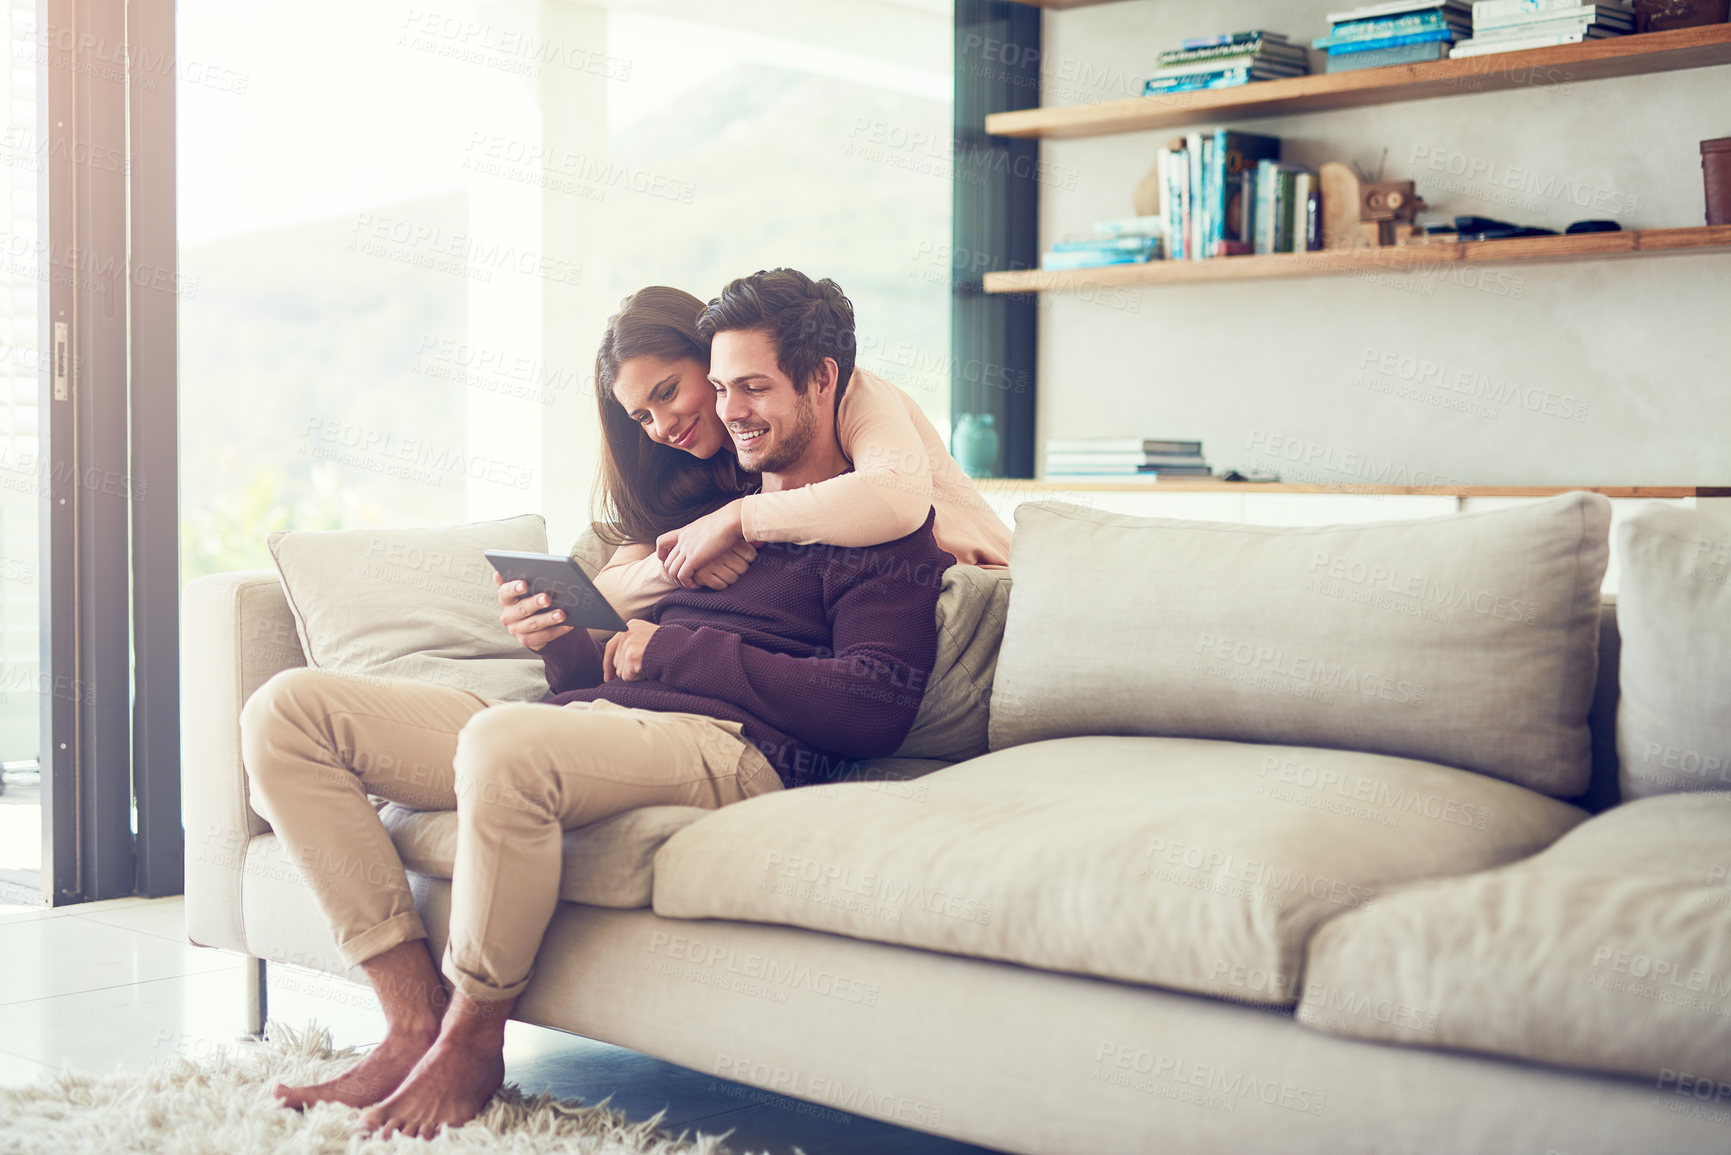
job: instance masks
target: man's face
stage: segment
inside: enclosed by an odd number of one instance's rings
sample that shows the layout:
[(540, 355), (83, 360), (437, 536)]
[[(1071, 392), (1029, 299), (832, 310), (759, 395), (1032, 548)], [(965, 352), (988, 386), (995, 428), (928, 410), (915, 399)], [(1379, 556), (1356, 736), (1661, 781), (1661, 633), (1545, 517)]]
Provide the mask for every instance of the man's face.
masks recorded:
[(716, 333), (712, 342), (709, 378), (716, 391), (716, 410), (727, 428), (742, 468), (772, 474), (790, 470), (805, 456), (818, 433), (817, 390), (809, 388), (804, 394), (797, 393), (790, 378), (781, 370), (770, 333), (760, 330), (738, 330)]

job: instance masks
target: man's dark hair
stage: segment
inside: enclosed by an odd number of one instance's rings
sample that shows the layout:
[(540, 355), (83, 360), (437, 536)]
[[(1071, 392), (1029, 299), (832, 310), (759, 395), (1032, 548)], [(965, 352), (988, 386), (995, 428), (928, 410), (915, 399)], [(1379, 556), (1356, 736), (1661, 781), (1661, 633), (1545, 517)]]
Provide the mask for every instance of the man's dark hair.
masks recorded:
[(734, 280), (702, 311), (697, 322), (698, 337), (707, 347), (717, 332), (755, 330), (767, 332), (776, 349), (779, 368), (790, 377), (797, 392), (803, 395), (826, 356), (835, 360), (838, 371), (836, 398), (838, 406), (854, 369), (856, 346), (853, 305), (837, 284), (828, 277), (817, 282), (795, 269), (777, 268)]

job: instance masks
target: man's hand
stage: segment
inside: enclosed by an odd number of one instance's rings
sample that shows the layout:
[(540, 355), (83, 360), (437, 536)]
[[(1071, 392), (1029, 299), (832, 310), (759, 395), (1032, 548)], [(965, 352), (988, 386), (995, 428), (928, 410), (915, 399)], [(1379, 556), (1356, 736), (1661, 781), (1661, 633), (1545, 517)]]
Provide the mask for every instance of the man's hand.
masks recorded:
[(689, 590), (704, 587), (721, 591), (736, 582), (756, 556), (756, 549), (743, 538), (741, 515), (743, 502), (737, 499), (681, 528), (662, 534), (657, 540), (657, 553), (670, 580)]
[(549, 608), (549, 595), (544, 593), (529, 597), (526, 582), (516, 581), (507, 584), (496, 570), (494, 576), (501, 608), (500, 620), (513, 637), (532, 651), (539, 651), (553, 641), (571, 631), (575, 627), (561, 624), (564, 619), (564, 611)]
[(608, 641), (602, 663), (604, 680), (636, 681), (642, 679), (643, 656), (648, 642), (659, 627), (643, 619), (633, 619), (628, 622), (626, 631), (616, 634)]

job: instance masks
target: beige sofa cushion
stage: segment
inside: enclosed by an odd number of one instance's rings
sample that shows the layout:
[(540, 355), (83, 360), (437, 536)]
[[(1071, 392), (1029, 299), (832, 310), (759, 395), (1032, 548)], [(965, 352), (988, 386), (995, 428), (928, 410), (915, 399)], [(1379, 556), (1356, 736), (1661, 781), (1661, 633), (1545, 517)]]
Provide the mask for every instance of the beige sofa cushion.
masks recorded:
[[(632, 810), (564, 832), (560, 900), (620, 909), (644, 908), (650, 904), (653, 857), (658, 848), (675, 832), (713, 812), (705, 808), (685, 806), (653, 806)], [(449, 880), (453, 875), (458, 822), (454, 811), (418, 811), (389, 802), (381, 807), (380, 815), (407, 870), (434, 878)]]
[(1637, 798), (1678, 791), (1731, 790), (1731, 516), (1658, 504), (1647, 506), (1616, 528), (1615, 541), (1622, 570), (1619, 595), (1619, 626), (1622, 637), (1618, 722), (1619, 778), (1623, 798)]
[(1303, 943), (1318, 922), (1371, 901), (1389, 883), (1498, 865), (1542, 848), (1585, 817), (1578, 809), (1508, 783), (1431, 764), (1357, 752), (1180, 739), (1085, 737), (1019, 745), (923, 776), (918, 793), (856, 784), (778, 792), (731, 805), (673, 835), (655, 857), (654, 910), (666, 917), (735, 919), (791, 925), (935, 950), (1279, 1005), (1292, 1004)]
[(483, 556), (484, 549), (547, 552), (545, 520), (538, 514), (497, 521), (427, 528), (271, 533), (267, 539), (292, 610), (308, 665), (361, 676), (410, 679), (467, 690), (488, 699), (534, 701), (548, 696), (542, 661), (515, 641), (500, 623), (493, 571)]
[(1126, 517), (1055, 503), (1024, 504), (1018, 510), (1010, 564), (1016, 578), (990, 706), (992, 748), (1083, 733), (1185, 736), (1340, 747), (1422, 759), (1478, 771), (1563, 798), (1585, 791), (1591, 770), (1588, 719), (1596, 672), (1600, 587), (1608, 556), (1609, 503), (1600, 495), (1573, 493), (1530, 505), (1416, 521), (1294, 528)]
[(1373, 909), (1353, 912), (1322, 926), (1311, 943), (1299, 1019), (1314, 1027), (1366, 1038), (1458, 1048), (1633, 1075), (1676, 1087), (1679, 1077), (1731, 1085), (1731, 792), (1655, 798), (1619, 806), (1586, 822), (1538, 856), (1486, 873), (1413, 884), (1383, 897)]
[(1011, 579), (1008, 571), (955, 564), (946, 571), (936, 610), (937, 653), (914, 724), (896, 755), (900, 757), (959, 761), (985, 753), (993, 679), (1010, 597)]

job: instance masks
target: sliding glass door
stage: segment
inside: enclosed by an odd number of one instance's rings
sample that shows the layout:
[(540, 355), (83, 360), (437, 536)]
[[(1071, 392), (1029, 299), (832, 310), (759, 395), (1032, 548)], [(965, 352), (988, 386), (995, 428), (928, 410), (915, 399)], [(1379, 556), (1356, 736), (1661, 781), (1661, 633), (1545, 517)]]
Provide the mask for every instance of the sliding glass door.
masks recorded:
[(176, 505), (176, 327), (180, 285), (174, 230), (174, 101), (178, 76), (172, 0), (10, 0), (0, 10), (7, 36), (0, 145), (0, 671), (0, 909), (179, 891), (183, 837), (179, 811)]
[(0, 908), (41, 903), (41, 870), (44, 847), (41, 812), (39, 659), (41, 567), (38, 546), (41, 505), (36, 467), (42, 452), (38, 381), (45, 357), (38, 341), (38, 178), (39, 174), (36, 15), (33, 0), (10, 0), (2, 12), (7, 49), (0, 62), (0, 233), (4, 238), (4, 259), (0, 261), (0, 789)]

